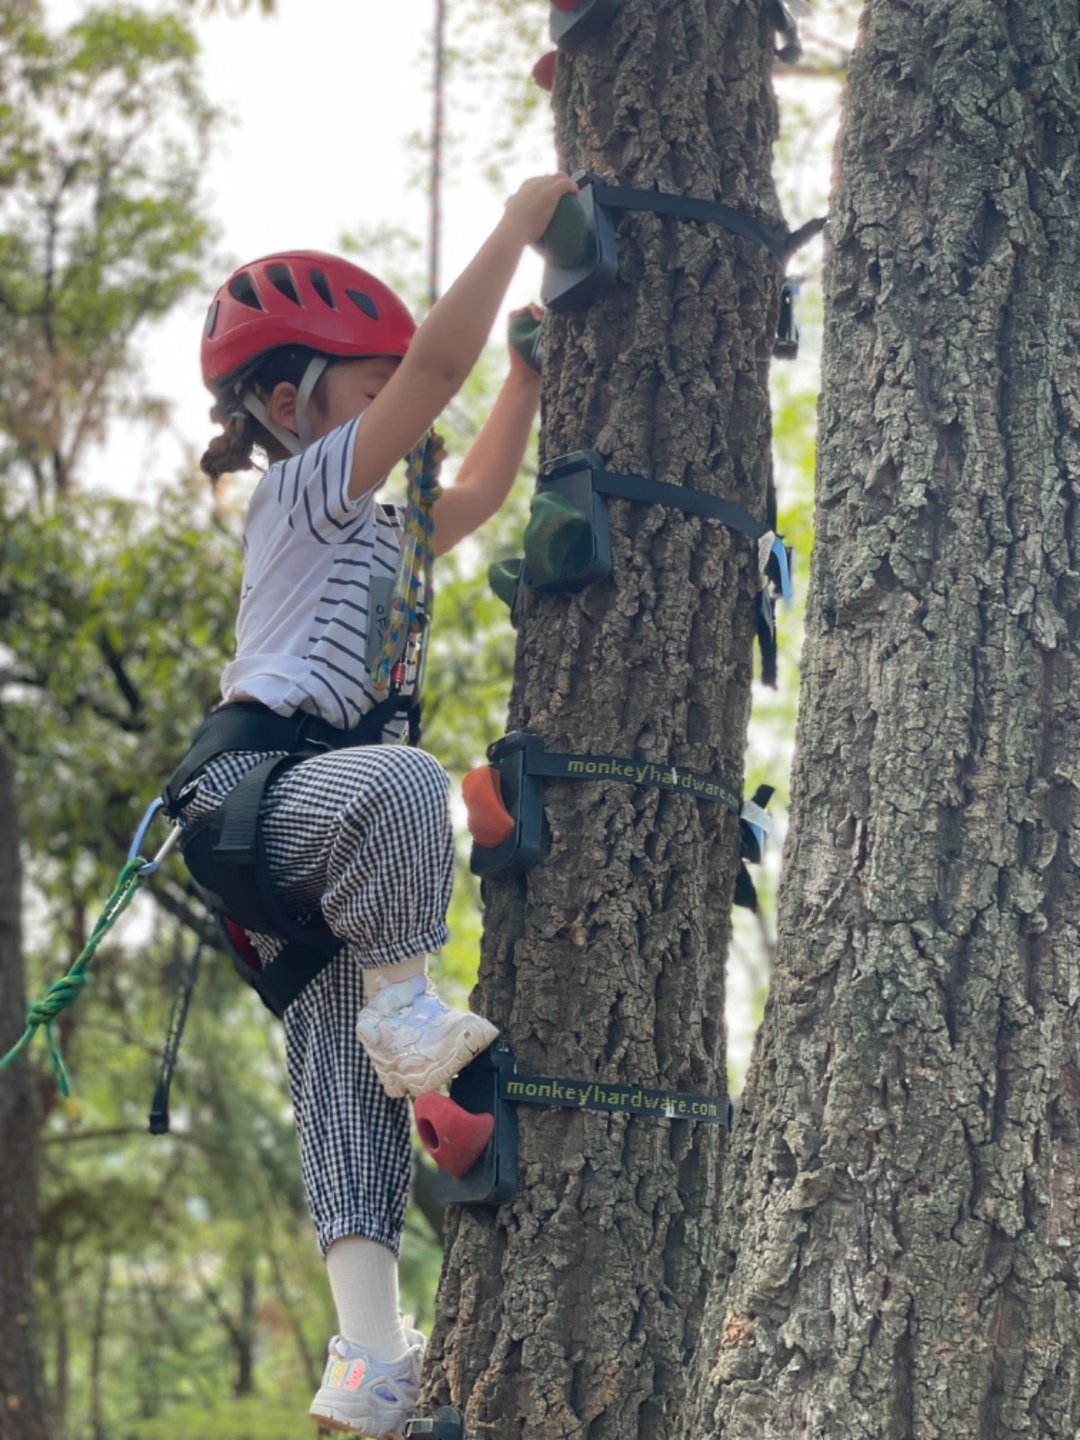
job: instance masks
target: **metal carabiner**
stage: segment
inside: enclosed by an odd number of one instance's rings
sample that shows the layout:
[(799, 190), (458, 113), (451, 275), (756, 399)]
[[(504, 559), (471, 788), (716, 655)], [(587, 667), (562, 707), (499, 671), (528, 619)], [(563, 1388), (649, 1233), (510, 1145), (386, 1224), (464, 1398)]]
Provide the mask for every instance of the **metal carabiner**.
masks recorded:
[[(140, 858), (140, 852), (147, 833), (159, 810), (163, 809), (164, 801), (162, 797), (157, 797), (149, 806), (143, 816), (127, 855), (128, 864)], [(161, 848), (151, 861), (145, 862), (141, 873), (145, 875), (155, 871), (177, 843), (182, 828), (176, 823)]]

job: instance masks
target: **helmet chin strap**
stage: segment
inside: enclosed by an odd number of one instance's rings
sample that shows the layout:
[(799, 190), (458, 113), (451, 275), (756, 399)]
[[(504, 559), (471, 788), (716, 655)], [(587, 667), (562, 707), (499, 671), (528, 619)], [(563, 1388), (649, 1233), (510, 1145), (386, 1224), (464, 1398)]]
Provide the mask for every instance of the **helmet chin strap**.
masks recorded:
[(289, 454), (296, 456), (313, 443), (316, 438), (309, 422), (307, 412), (312, 392), (329, 363), (326, 356), (314, 356), (309, 362), (297, 390), (296, 403), (297, 435), (272, 420), (266, 407), (252, 390), (247, 390), (238, 402), (271, 434), (279, 441)]

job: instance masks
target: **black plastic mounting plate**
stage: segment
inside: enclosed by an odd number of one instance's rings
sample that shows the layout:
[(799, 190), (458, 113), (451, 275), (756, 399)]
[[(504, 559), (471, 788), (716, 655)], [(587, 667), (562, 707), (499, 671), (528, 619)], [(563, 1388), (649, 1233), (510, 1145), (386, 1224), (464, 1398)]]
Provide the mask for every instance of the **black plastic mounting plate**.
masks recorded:
[(618, 265), (614, 228), (609, 212), (596, 202), (593, 186), (601, 180), (590, 172), (576, 171), (571, 177), (579, 186), (578, 199), (583, 210), (590, 239), (590, 248), (582, 262), (571, 268), (559, 268), (548, 262), (545, 267), (541, 283), (541, 300), (546, 307), (557, 312), (565, 312), (583, 308), (595, 298), (611, 290), (617, 275)]
[(460, 1072), (451, 1085), (450, 1098), (465, 1110), (475, 1114), (493, 1113), (495, 1123), (491, 1139), (484, 1153), (462, 1177), (455, 1177), (442, 1170), (436, 1172), (433, 1182), (436, 1197), (445, 1203), (501, 1205), (513, 1197), (517, 1189), (517, 1120), (515, 1107), (500, 1096), (500, 1076), (501, 1072), (515, 1073), (515, 1057), (503, 1041), (497, 1041)]
[(445, 1406), (437, 1409), (431, 1417), (415, 1418), (406, 1424), (405, 1433), (406, 1440), (413, 1440), (413, 1437), (431, 1437), (431, 1440), (464, 1440), (464, 1426), (462, 1417), (459, 1411), (453, 1407)]
[(537, 482), (539, 491), (555, 491), (570, 501), (589, 521), (589, 526), (568, 554), (559, 579), (552, 581), (545, 580), (523, 565), (521, 576), (523, 582), (539, 592), (576, 591), (605, 578), (611, 573), (611, 550), (610, 529), (605, 500), (597, 491), (593, 479), (594, 473), (604, 471), (604, 461), (595, 451), (577, 451), (550, 462), (542, 468)]
[(552, 5), (550, 23), (550, 37), (558, 47), (568, 51), (576, 50), (590, 38), (610, 25), (624, 0), (577, 0), (576, 6), (571, 11), (562, 11)]
[(471, 872), (480, 876), (517, 873), (531, 867), (541, 858), (543, 839), (543, 778), (526, 774), (526, 755), (529, 749), (543, 748), (542, 738), (527, 732), (513, 732), (490, 745), (487, 754), (489, 764), (498, 771), (502, 803), (515, 821), (514, 831), (500, 845), (488, 847), (473, 843), (470, 861)]

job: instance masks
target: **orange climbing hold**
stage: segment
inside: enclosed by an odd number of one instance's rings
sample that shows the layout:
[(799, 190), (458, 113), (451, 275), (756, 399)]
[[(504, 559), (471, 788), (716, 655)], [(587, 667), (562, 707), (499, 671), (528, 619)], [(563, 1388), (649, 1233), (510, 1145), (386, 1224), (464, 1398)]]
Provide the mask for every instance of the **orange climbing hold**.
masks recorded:
[(467, 773), (462, 781), (462, 795), (466, 805), (468, 829), (478, 845), (489, 848), (497, 847), (513, 834), (516, 822), (503, 803), (499, 771), (490, 766), (480, 766)]

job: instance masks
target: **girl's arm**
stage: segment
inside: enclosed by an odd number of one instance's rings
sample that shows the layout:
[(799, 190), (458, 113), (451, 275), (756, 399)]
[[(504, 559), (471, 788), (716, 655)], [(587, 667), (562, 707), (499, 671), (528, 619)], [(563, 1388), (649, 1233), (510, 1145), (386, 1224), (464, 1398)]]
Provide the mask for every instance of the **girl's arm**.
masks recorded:
[[(540, 375), (512, 348), (510, 352), (510, 370), (489, 416), (463, 460), (453, 485), (445, 489), (435, 505), (435, 554), (444, 554), (491, 517), (506, 500), (521, 466), (540, 400)], [(511, 316), (527, 313), (539, 321), (543, 312), (537, 307), (527, 307)]]
[(563, 194), (576, 193), (578, 186), (563, 172), (526, 181), (506, 206), (502, 218), (478, 253), (425, 319), (396, 372), (364, 412), (361, 443), (355, 449), (348, 494), (355, 499), (377, 485), (426, 432), (467, 378), (488, 338), (525, 247), (543, 235)]

